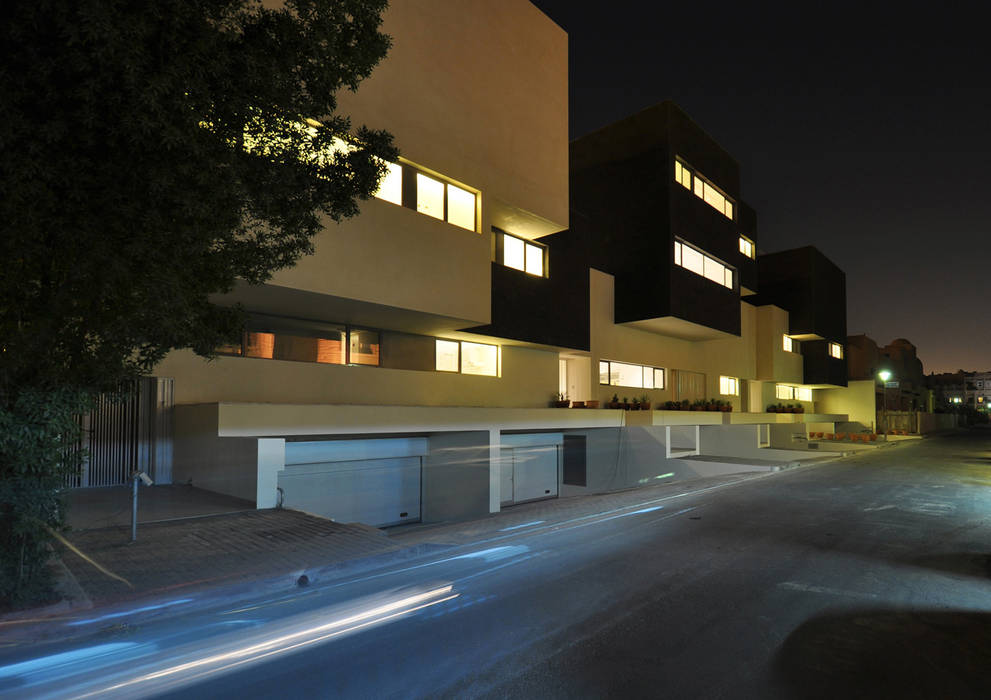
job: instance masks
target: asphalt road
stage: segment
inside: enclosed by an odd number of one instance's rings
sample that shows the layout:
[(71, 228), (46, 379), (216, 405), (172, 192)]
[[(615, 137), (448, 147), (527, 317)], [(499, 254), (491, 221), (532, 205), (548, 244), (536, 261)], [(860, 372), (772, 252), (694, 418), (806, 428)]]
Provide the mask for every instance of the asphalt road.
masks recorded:
[(991, 430), (929, 439), (663, 501), (646, 502), (590, 517), (518, 527), (467, 548), (452, 548), (425, 559), (232, 609), (219, 609), (47, 650), (44, 659), (0, 659), (0, 693), (15, 697), (359, 697), (706, 698), (991, 697)]

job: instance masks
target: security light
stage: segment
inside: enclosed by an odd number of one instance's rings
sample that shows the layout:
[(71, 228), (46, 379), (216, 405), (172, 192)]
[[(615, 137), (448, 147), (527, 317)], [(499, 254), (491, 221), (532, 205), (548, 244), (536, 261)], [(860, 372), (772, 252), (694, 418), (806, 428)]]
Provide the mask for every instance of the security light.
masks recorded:
[(890, 371), (886, 370), (883, 370), (878, 373), (878, 377), (880, 378), (882, 382), (887, 382), (892, 375)]

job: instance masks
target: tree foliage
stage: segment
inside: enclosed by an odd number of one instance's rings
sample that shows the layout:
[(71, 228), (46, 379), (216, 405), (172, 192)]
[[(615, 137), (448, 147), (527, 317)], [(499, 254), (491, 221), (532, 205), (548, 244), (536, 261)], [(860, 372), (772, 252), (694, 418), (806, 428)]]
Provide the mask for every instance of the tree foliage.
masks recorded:
[[(336, 92), (355, 88), (385, 54), (390, 40), (378, 30), (385, 0), (289, 0), (274, 7), (255, 0), (13, 0), (0, 10), (0, 253), (0, 396), (5, 432), (15, 425), (35, 425), (38, 440), (56, 440), (58, 420), (23, 423), (25, 395), (36, 408), (66, 399), (60, 391), (89, 392), (115, 387), (122, 379), (146, 373), (171, 350), (186, 347), (206, 355), (240, 329), (240, 311), (211, 304), (208, 295), (231, 290), (238, 278), (257, 284), (312, 250), (311, 240), (328, 218), (335, 222), (358, 213), (358, 201), (374, 192), (387, 160), (397, 157), (388, 134), (352, 124), (336, 111)], [(0, 478), (11, 482), (25, 465), (12, 451), (18, 440), (0, 438)], [(43, 481), (58, 472), (55, 441), (24, 474)], [(320, 129), (302, 127), (305, 118), (320, 120)]]

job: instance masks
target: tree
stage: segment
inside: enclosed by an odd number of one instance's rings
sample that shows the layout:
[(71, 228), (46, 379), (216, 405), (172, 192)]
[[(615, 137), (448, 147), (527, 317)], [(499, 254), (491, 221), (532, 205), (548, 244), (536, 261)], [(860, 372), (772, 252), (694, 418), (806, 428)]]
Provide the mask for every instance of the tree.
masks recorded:
[(389, 49), (389, 38), (379, 31), (385, 0), (289, 0), (274, 9), (256, 0), (164, 0), (153, 2), (114, 0), (16, 0), (0, 9), (0, 95), (0, 256), (4, 266), (0, 294), (0, 597), (17, 598), (30, 588), (22, 552), (36, 551), (59, 525), (56, 488), (68, 467), (63, 454), (72, 440), (72, 418), (92, 394), (149, 371), (172, 349), (190, 348), (205, 356), (238, 333), (244, 320), (239, 309), (212, 305), (208, 295), (231, 290), (237, 279), (258, 284), (310, 252), (323, 215), (336, 222), (358, 213), (358, 200), (371, 196), (395, 150), (387, 132), (351, 127), (348, 117), (336, 113), (336, 92), (357, 87)]

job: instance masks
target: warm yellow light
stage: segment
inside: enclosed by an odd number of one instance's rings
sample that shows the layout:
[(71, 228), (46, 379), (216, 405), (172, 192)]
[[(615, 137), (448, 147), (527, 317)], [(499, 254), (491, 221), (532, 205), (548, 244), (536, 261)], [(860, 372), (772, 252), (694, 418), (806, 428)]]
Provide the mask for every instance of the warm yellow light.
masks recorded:
[(525, 246), (525, 254), (526, 260), (525, 262), (526, 272), (533, 275), (539, 276), (543, 276), (543, 249), (537, 246), (527, 243)]
[(525, 245), (523, 241), (514, 237), (508, 236), (503, 236), (503, 264), (514, 269), (522, 270), (526, 270), (525, 257)]
[(417, 173), (417, 211), (439, 219), (444, 219), (444, 183), (440, 182), (421, 173)]
[(447, 183), (448, 210), (447, 221), (452, 224), (472, 231), (476, 230), (476, 214), (475, 210), (476, 200), (475, 194)]
[(378, 189), (374, 195), (375, 197), (392, 203), (398, 205), (402, 205), (402, 169), (401, 165), (395, 163), (385, 162), (387, 170), (380, 183)]
[(789, 352), (793, 352), (794, 343), (793, 339), (786, 335), (783, 335), (783, 350)]
[(727, 395), (739, 395), (739, 378), (723, 376), (719, 377), (720, 394)]
[(497, 346), (468, 342), (462, 342), (462, 373), (467, 374), (491, 376), (496, 376), (498, 372)]
[(438, 339), (436, 342), (436, 362), (435, 366), (437, 371), (459, 372), (459, 342), (443, 340)]

